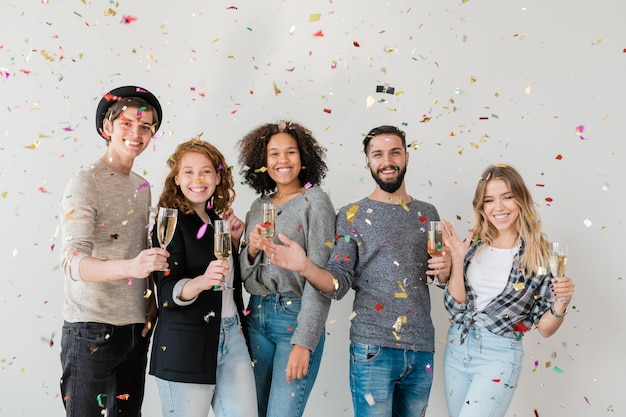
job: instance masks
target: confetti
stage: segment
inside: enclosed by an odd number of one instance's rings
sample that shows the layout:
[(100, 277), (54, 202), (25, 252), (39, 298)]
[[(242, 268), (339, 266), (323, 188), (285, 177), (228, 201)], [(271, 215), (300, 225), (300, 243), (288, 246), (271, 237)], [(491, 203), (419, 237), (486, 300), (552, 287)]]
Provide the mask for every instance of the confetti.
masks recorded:
[(125, 24), (129, 24), (132, 23), (138, 19), (137, 17), (131, 16), (123, 16), (121, 23)]
[(357, 204), (353, 204), (346, 212), (346, 215), (348, 224), (352, 224), (353, 220), (354, 222), (355, 216), (356, 214), (359, 209), (359, 207)]
[(196, 239), (201, 239), (205, 234), (208, 227), (208, 223), (204, 223), (199, 229), (196, 235)]
[(582, 125), (578, 125), (580, 126), (576, 126), (575, 131), (581, 140), (586, 140), (586, 138), (583, 134), (585, 130), (585, 127)]

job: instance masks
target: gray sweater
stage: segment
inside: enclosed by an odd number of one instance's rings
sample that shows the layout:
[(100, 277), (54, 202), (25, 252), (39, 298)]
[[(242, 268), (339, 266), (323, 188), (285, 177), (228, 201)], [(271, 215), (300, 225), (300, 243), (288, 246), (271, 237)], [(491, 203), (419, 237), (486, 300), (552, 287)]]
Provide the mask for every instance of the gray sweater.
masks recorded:
[[(248, 247), (244, 246), (240, 257), (242, 280), (247, 291), (252, 295), (281, 294), (296, 294), (302, 297), (301, 309), (297, 320), (298, 324), (291, 339), (291, 344), (298, 344), (314, 350), (324, 329), (331, 301), (310, 285), (300, 274), (272, 265), (260, 265), (268, 260), (261, 251), (252, 265), (248, 258)], [(277, 236), (282, 233), (305, 249), (309, 259), (316, 264), (323, 267), (328, 259), (334, 239), (334, 224), (335, 212), (329, 196), (318, 187), (314, 186), (306, 190), (283, 205), (276, 208), (277, 216), (274, 241), (280, 243)], [(246, 216), (245, 240), (249, 240), (249, 234), (256, 224), (261, 224), (262, 204), (270, 201), (265, 195), (255, 200)]]
[(60, 202), (60, 212), (62, 239), (61, 265), (65, 275), (64, 283), (65, 293), (63, 312), (64, 319), (69, 322), (97, 322), (121, 326), (145, 322), (148, 303), (143, 297), (148, 283), (145, 277), (131, 277), (127, 279), (105, 282), (83, 282), (79, 273), (79, 264), (84, 257), (91, 256), (102, 259), (132, 259), (147, 246), (147, 226), (149, 222), (149, 208), (151, 200), (150, 188), (145, 180), (137, 174), (123, 175), (113, 170), (99, 160), (91, 166), (83, 168), (73, 176), (67, 185)]
[(336, 290), (324, 295), (341, 299), (351, 287), (355, 290), (350, 333), (352, 341), (406, 350), (434, 352), (434, 329), (431, 318), (429, 289), (425, 283), (428, 257), (427, 250), (427, 220), (440, 220), (437, 211), (432, 204), (414, 200), (404, 206), (384, 203), (366, 198), (342, 208), (336, 218), (336, 232), (338, 239), (326, 267), (337, 280)]

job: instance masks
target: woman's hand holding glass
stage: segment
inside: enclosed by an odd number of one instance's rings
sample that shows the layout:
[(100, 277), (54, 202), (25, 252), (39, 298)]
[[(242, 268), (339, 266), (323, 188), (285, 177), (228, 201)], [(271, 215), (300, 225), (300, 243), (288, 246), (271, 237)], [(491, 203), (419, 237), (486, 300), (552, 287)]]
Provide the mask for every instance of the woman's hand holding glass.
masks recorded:
[(202, 283), (203, 290), (208, 290), (217, 288), (221, 289), (224, 283), (224, 277), (229, 276), (230, 272), (228, 260), (218, 260), (220, 259), (211, 261), (202, 276)]

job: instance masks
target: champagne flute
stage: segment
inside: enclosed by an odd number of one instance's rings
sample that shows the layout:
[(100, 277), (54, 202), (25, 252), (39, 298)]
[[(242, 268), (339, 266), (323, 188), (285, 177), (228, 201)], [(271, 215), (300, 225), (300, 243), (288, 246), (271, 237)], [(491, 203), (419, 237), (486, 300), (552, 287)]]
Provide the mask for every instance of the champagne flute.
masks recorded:
[[(550, 245), (549, 259), (549, 264), (552, 275), (557, 279), (564, 276), (566, 264), (567, 263), (568, 247), (567, 243), (561, 242), (551, 242)], [(563, 301), (557, 298), (556, 301)], [(555, 302), (555, 299), (550, 300)]]
[[(274, 204), (270, 202), (262, 204), (262, 212), (261, 229), (260, 233), (263, 237), (268, 238), (273, 238), (275, 233), (276, 209)], [(267, 262), (263, 265), (271, 265), (271, 260), (268, 255)]]
[[(230, 222), (223, 220), (217, 220), (213, 222), (214, 230), (214, 254), (217, 259), (222, 260), (227, 260), (230, 256), (232, 252), (232, 243), (230, 229)], [(222, 285), (213, 287), (214, 291), (231, 290), (235, 289), (232, 287), (227, 287), (223, 281)]]
[(169, 245), (173, 237), (177, 224), (178, 210), (173, 208), (160, 207), (157, 216), (157, 227), (156, 231), (157, 235), (157, 239), (161, 248), (164, 249)]
[[(427, 248), (428, 254), (432, 257), (437, 257), (442, 255), (443, 247), (442, 231), (440, 221), (428, 221), (428, 239)], [(433, 278), (433, 283), (436, 279), (438, 282), (438, 277), (436, 274)], [(428, 279), (426, 280), (427, 284), (429, 284)]]
[(178, 210), (173, 208), (160, 207), (157, 217), (157, 238), (160, 246), (163, 250), (168, 246), (172, 239), (175, 231), (177, 222)]

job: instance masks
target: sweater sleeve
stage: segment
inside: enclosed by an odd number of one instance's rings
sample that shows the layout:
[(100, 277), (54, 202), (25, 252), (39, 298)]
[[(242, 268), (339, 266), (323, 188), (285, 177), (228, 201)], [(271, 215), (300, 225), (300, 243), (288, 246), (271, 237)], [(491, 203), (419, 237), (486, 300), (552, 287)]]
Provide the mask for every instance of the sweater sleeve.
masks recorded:
[(329, 259), (325, 268), (335, 277), (335, 289), (323, 294), (329, 298), (333, 298), (339, 300), (343, 298), (351, 288), (358, 260), (358, 247), (357, 236), (352, 236), (349, 227), (347, 219), (347, 213), (348, 207), (346, 206), (340, 210), (336, 217), (336, 241)]
[[(239, 257), (241, 272), (241, 278), (248, 293), (257, 295), (267, 293), (267, 288), (261, 283), (260, 274), (263, 272), (260, 266), (265, 256), (261, 251), (251, 263), (248, 256), (248, 245), (242, 245), (241, 252)], [(246, 215), (244, 234), (244, 240), (249, 241), (251, 231), (255, 229), (256, 223), (254, 219), (260, 218), (260, 210), (261, 204), (258, 198), (252, 204)]]
[[(333, 206), (327, 194), (319, 189), (314, 189), (309, 204), (307, 232), (305, 249), (310, 260), (319, 266), (324, 267), (330, 255), (334, 234), (334, 220), (335, 214)], [(302, 296), (302, 307), (298, 317), (298, 325), (291, 339), (292, 344), (297, 344), (307, 347), (310, 351), (314, 350), (324, 329), (325, 323), (327, 318), (331, 300), (325, 297), (310, 284), (306, 281)]]

